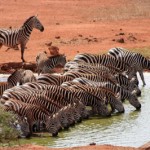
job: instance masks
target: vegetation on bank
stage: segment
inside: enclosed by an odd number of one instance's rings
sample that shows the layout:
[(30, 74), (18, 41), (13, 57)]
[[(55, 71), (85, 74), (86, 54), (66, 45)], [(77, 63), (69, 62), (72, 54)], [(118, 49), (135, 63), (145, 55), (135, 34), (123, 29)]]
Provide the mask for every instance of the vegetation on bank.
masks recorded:
[(16, 116), (10, 112), (8, 112), (4, 111), (2, 106), (0, 106), (0, 143), (1, 143), (0, 146), (2, 146), (1, 144), (6, 143), (10, 144), (8, 143), (13, 140), (17, 140), (19, 135), (20, 135), (19, 131), (17, 131), (13, 126), (14, 121), (15, 123), (16, 117)]

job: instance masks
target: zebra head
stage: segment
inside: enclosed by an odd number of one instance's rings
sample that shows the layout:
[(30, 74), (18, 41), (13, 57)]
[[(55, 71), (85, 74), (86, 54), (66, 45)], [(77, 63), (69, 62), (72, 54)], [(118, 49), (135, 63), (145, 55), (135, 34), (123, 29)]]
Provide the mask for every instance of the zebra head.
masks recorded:
[(58, 115), (59, 119), (61, 124), (64, 129), (68, 129), (69, 127), (69, 123), (66, 112), (68, 108), (67, 106), (64, 107), (58, 111), (59, 112), (55, 114)]
[(73, 106), (71, 108), (71, 113), (73, 113), (74, 117), (76, 122), (82, 122), (82, 118), (78, 110)]
[(42, 61), (46, 61), (44, 60), (48, 59), (47, 52), (45, 51), (38, 53), (36, 57), (36, 60), (37, 64), (41, 62)]
[(61, 66), (65, 66), (65, 65), (67, 61), (66, 60), (66, 56), (63, 54), (59, 56), (59, 63)]
[(31, 134), (29, 127), (29, 124), (26, 117), (23, 118), (23, 117), (18, 116), (18, 118), (16, 122), (15, 123), (16, 128), (21, 132), (21, 133), (20, 137), (24, 137), (28, 138), (32, 135)]
[(120, 96), (116, 98), (114, 97), (112, 97), (112, 102), (110, 102), (110, 105), (120, 113), (124, 113), (125, 109), (124, 111), (124, 107), (121, 101), (120, 100)]
[(141, 105), (137, 98), (137, 97), (134, 92), (135, 91), (133, 91), (130, 96), (129, 99), (130, 104), (134, 106), (137, 110), (140, 110), (141, 109)]
[(44, 27), (40, 21), (38, 20), (37, 16), (34, 16), (33, 19), (33, 27), (41, 31), (42, 33), (44, 31)]
[(81, 102), (79, 101), (78, 105), (76, 102), (75, 105), (75, 106), (78, 111), (83, 119), (85, 119), (89, 118), (89, 114), (87, 110), (86, 109), (85, 105)]
[(60, 123), (58, 119), (58, 117), (57, 119), (55, 115), (52, 116), (49, 116), (46, 122), (46, 127), (49, 132), (52, 133), (52, 136), (57, 136), (58, 135), (58, 131), (62, 128)]
[(99, 102), (98, 105), (97, 110), (99, 115), (106, 117), (112, 116), (111, 115), (111, 113), (108, 109), (105, 103), (106, 102)]
[(65, 109), (65, 111), (67, 118), (68, 121), (70, 126), (71, 126), (75, 125), (75, 121), (74, 114), (70, 112), (72, 112), (72, 108), (71, 104), (69, 104), (67, 105), (67, 109)]

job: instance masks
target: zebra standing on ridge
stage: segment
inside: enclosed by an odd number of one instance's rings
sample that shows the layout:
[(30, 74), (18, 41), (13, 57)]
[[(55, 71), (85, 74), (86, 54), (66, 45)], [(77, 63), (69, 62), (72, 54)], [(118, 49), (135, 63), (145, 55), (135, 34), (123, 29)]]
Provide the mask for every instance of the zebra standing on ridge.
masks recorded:
[(63, 54), (58, 55), (49, 57), (48, 58), (47, 53), (45, 50), (44, 52), (40, 52), (36, 57), (37, 68), (38, 74), (39, 75), (41, 73), (50, 73), (51, 70), (58, 65), (64, 66), (66, 63), (66, 56)]
[(119, 60), (122, 59), (122, 60), (130, 65), (132, 66), (130, 67), (133, 67), (135, 71), (136, 72), (134, 73), (139, 72), (139, 74), (142, 80), (143, 84), (143, 86), (146, 85), (144, 78), (143, 71), (143, 69), (147, 69), (150, 70), (150, 60), (147, 59), (139, 53), (132, 52), (122, 48), (111, 48), (108, 52), (108, 54)]
[(21, 50), (21, 56), (22, 62), (25, 62), (24, 57), (24, 50), (27, 43), (29, 39), (31, 33), (33, 29), (34, 28), (35, 28), (41, 31), (42, 33), (44, 30), (44, 28), (40, 21), (37, 18), (37, 16), (32, 16), (28, 18), (20, 28), (16, 29), (0, 29), (0, 47), (1, 49), (2, 45), (4, 45), (8, 47), (13, 47), (20, 44)]

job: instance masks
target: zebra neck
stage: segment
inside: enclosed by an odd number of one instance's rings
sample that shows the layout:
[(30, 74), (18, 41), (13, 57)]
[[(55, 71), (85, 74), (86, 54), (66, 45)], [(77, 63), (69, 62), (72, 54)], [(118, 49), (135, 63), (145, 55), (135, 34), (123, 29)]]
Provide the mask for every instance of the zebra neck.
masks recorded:
[(25, 34), (23, 35), (30, 36), (31, 33), (33, 29), (34, 28), (30, 25), (26, 24), (26, 25), (22, 27), (22, 32)]

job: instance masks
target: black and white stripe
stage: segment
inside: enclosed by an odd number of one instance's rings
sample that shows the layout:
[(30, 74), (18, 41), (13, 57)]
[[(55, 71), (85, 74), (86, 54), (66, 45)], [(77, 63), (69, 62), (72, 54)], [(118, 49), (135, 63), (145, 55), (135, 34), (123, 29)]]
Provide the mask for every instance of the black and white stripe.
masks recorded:
[(47, 51), (46, 53), (45, 51), (40, 53), (36, 56), (37, 70), (38, 74), (43, 73), (50, 73), (54, 67), (56, 67), (58, 65), (64, 66), (66, 63), (66, 56), (64, 55), (59, 55), (48, 57), (47, 55)]
[(5, 110), (8, 111), (12, 111), (22, 117), (26, 117), (29, 124), (31, 135), (32, 133), (32, 127), (35, 122), (39, 121), (39, 120), (44, 122), (48, 131), (54, 136), (56, 136), (58, 133), (58, 131), (61, 127), (60, 123), (58, 121), (55, 117), (56, 116), (50, 116), (48, 112), (40, 107), (39, 107), (35, 105), (27, 104), (23, 102), (13, 99), (9, 99), (9, 100), (5, 102), (4, 107), (5, 105)]
[(34, 28), (35, 28), (41, 31), (41, 32), (44, 31), (44, 27), (43, 26), (40, 22), (36, 16), (32, 16), (28, 18), (20, 28), (16, 29), (0, 29), (0, 48), (3, 44), (4, 45), (8, 47), (13, 47), (20, 44), (21, 48), (21, 58), (23, 62), (25, 61), (24, 58), (24, 53), (25, 47), (29, 39), (31, 33), (33, 29)]
[(146, 85), (144, 78), (143, 71), (143, 69), (148, 69), (149, 71), (150, 67), (150, 61), (144, 57), (144, 56), (139, 53), (132, 52), (122, 48), (113, 48), (109, 50), (108, 53), (110, 55), (114, 57), (115, 59), (120, 60), (120, 59), (127, 63), (134, 68), (135, 73), (138, 72), (139, 72), (141, 78), (143, 83), (143, 86)]

